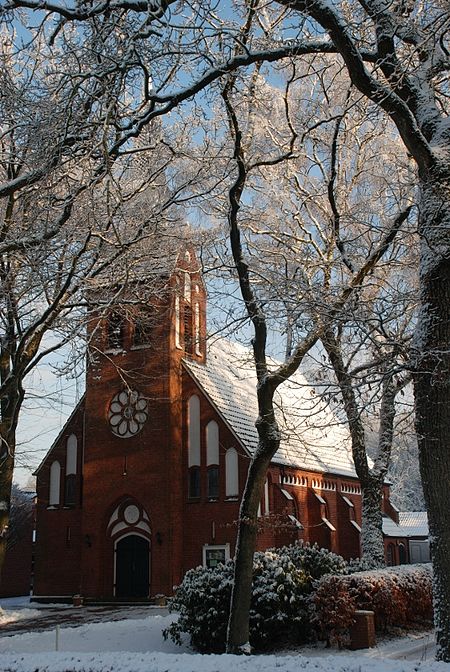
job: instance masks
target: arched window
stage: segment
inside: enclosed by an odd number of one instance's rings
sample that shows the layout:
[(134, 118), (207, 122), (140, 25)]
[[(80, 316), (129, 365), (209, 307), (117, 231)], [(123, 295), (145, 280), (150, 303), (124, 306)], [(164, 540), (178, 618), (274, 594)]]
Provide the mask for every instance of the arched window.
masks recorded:
[(66, 449), (66, 475), (72, 475), (77, 473), (77, 438), (73, 433), (67, 438)]
[(188, 402), (188, 455), (189, 481), (188, 494), (189, 498), (196, 498), (200, 497), (200, 400), (196, 395), (192, 395)]
[(238, 460), (238, 454), (235, 448), (229, 448), (226, 452), (225, 456), (226, 486), (226, 497), (237, 497), (239, 494), (239, 483)]
[(207, 468), (207, 495), (209, 499), (219, 499), (219, 465), (214, 465)]
[(206, 427), (207, 466), (207, 496), (211, 499), (217, 499), (219, 496), (219, 427), (215, 421), (210, 421)]
[(208, 466), (216, 464), (219, 464), (219, 429), (218, 424), (214, 421), (210, 421), (206, 427), (206, 434), (207, 456), (207, 464)]
[(107, 335), (108, 339), (107, 347), (116, 349), (123, 347), (124, 327), (124, 322), (123, 318), (119, 313), (114, 312), (109, 316), (108, 325), (108, 331)]
[(191, 300), (191, 279), (189, 273), (185, 271), (184, 274), (184, 299), (188, 302), (192, 301)]
[(189, 469), (189, 474), (188, 495), (189, 499), (196, 499), (200, 498), (201, 491), (200, 486), (200, 467), (194, 466)]
[(395, 546), (393, 543), (389, 543), (387, 547), (387, 565), (389, 566), (393, 566), (396, 564), (395, 559)]
[(264, 485), (264, 512), (267, 516), (270, 512), (269, 490), (269, 482), (268, 478), (267, 478)]
[(200, 344), (200, 312), (199, 305), (200, 304), (196, 303), (194, 309), (194, 336), (195, 350), (195, 354), (201, 355)]
[(197, 395), (190, 396), (188, 403), (188, 467), (196, 466), (200, 466), (200, 401)]
[(50, 471), (49, 501), (49, 506), (59, 506), (60, 502), (60, 491), (61, 469), (59, 461), (55, 461), (51, 464)]
[(143, 310), (135, 315), (134, 324), (133, 341), (133, 345), (138, 347), (139, 346), (148, 345), (150, 341), (150, 323), (149, 316), (145, 315)]
[(76, 483), (77, 461), (77, 438), (73, 433), (67, 438), (66, 449), (66, 464), (65, 487), (65, 495), (64, 502), (66, 506), (73, 506), (76, 502)]
[(184, 348), (186, 353), (192, 354), (193, 342), (193, 325), (192, 310), (191, 306), (185, 304), (184, 309)]

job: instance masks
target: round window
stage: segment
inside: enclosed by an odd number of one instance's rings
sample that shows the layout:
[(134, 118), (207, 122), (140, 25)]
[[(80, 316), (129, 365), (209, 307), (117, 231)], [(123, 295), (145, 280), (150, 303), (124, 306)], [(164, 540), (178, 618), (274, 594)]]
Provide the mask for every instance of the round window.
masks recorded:
[(134, 436), (143, 428), (148, 416), (148, 405), (146, 400), (138, 391), (134, 390), (125, 389), (114, 396), (111, 402), (109, 410), (109, 421), (112, 432), (117, 436), (123, 438), (128, 438)]
[(134, 505), (128, 505), (125, 510), (124, 513), (124, 518), (126, 522), (130, 525), (133, 525), (138, 522), (138, 521), (140, 517), (139, 509)]

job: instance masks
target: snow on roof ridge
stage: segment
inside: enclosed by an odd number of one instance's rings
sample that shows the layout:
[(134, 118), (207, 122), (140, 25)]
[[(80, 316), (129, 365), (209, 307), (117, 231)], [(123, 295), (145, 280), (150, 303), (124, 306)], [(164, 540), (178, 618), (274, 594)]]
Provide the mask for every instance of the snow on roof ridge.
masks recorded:
[[(356, 478), (347, 428), (343, 426), (325, 403), (315, 395), (314, 390), (302, 373), (297, 372), (280, 387), (275, 396), (275, 401), (282, 437), (280, 448), (272, 461), (289, 466), (324, 473), (332, 473)], [(209, 398), (245, 448), (252, 454), (259, 442), (255, 424), (258, 413), (256, 395), (256, 378), (252, 353), (241, 344), (222, 338), (209, 341), (206, 364), (195, 362), (186, 358), (183, 361), (188, 371)], [(276, 359), (269, 362), (277, 365)]]

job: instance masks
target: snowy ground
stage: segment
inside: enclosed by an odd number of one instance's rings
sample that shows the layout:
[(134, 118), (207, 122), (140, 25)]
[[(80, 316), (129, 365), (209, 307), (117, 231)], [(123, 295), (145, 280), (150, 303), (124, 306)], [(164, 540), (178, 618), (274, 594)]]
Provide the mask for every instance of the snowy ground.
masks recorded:
[[(161, 632), (174, 617), (161, 610), (140, 608), (123, 620), (86, 623), (78, 627), (64, 627), (62, 623), (59, 629), (58, 648), (56, 652), (56, 627), (40, 631), (39, 621), (44, 624), (52, 607), (32, 608), (22, 600), (0, 600), (2, 611), (0, 615), (11, 629), (12, 619), (16, 618), (17, 626), (23, 628), (29, 618), (30, 630), (10, 635), (0, 634), (0, 672), (231, 672), (297, 672), (302, 669), (311, 672), (409, 672), (450, 672), (450, 664), (432, 662), (434, 647), (430, 635), (414, 636), (384, 643), (364, 652), (327, 652), (315, 649), (304, 649), (279, 655), (258, 655), (246, 657), (222, 656), (202, 656), (193, 652), (186, 641), (181, 648), (163, 638)], [(62, 622), (75, 610), (69, 607), (60, 611)], [(411, 660), (392, 660), (407, 657)], [(107, 620), (112, 616), (105, 614)]]

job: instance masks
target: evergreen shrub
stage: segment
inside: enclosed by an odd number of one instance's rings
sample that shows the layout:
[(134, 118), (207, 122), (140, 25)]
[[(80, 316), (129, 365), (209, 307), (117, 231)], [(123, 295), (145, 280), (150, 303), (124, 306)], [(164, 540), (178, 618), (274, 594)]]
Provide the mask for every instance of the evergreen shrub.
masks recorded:
[[(310, 617), (310, 602), (314, 581), (331, 572), (341, 574), (347, 571), (347, 564), (341, 557), (315, 545), (297, 543), (292, 545), (255, 554), (250, 619), (250, 644), (254, 649), (261, 650), (288, 642), (308, 642), (314, 635)], [(170, 609), (179, 613), (178, 621), (170, 625), (163, 635), (180, 644), (182, 633), (188, 633), (193, 647), (202, 652), (224, 652), (234, 567), (233, 560), (212, 569), (201, 567), (188, 571), (169, 604)]]

